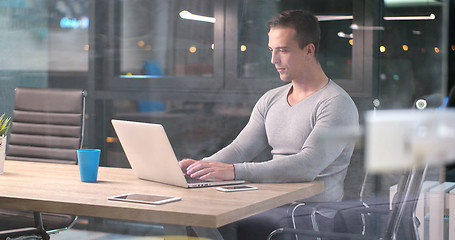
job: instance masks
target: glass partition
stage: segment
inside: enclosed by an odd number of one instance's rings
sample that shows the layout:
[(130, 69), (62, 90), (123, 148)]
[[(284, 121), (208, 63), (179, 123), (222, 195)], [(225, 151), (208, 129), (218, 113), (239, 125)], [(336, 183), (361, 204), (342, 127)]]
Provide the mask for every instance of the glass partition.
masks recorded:
[(0, 1), (0, 88), (2, 92), (0, 96), (0, 112), (5, 112), (7, 116), (11, 116), (13, 107), (14, 89), (19, 86), (34, 87), (52, 87), (56, 85), (66, 88), (86, 88), (80, 78), (81, 74), (87, 76), (89, 57), (88, 29), (89, 25), (88, 12), (89, 1), (83, 0), (42, 0), (30, 1), (20, 0), (10, 1)]
[(143, 77), (172, 76), (188, 76), (213, 77), (214, 67), (214, 26), (215, 22), (213, 1), (207, 0), (174, 1), (152, 0), (128, 0), (121, 2), (121, 43), (120, 48), (121, 62), (120, 73), (124, 78)]
[[(364, 113), (369, 110), (400, 109), (436, 109), (444, 105), (447, 84), (448, 52), (455, 51), (454, 42), (448, 42), (448, 13), (447, 1), (379, 1), (331, 0), (327, 1), (263, 0), (9, 0), (0, 1), (0, 113), (11, 117), (15, 87), (20, 86), (52, 88), (76, 88), (88, 90), (87, 147), (102, 148), (102, 166), (130, 167), (109, 120), (114, 118), (164, 124), (178, 158), (188, 157), (202, 158), (215, 152), (232, 141), (245, 125), (256, 101), (267, 90), (283, 84), (270, 61), (267, 32), (265, 26), (268, 19), (284, 10), (302, 8), (313, 12), (318, 16), (322, 32), (319, 60), (326, 74), (349, 93), (358, 107), (362, 125)], [(350, 199), (358, 198), (361, 185), (357, 178), (364, 173), (364, 147), (359, 143), (354, 153), (346, 180), (345, 198)], [(372, 195), (388, 196), (389, 187), (396, 183), (396, 177), (373, 176), (368, 189)], [(431, 177), (438, 177), (440, 173), (433, 171)]]
[(443, 104), (447, 71), (443, 67), (448, 53), (448, 49), (446, 36), (447, 26), (443, 24), (448, 16), (444, 16), (444, 3), (437, 1), (427, 1), (420, 3), (385, 0), (382, 23), (377, 30), (380, 34), (379, 45), (379, 57), (378, 102), (383, 109), (398, 108), (416, 108), (420, 109), (431, 108), (437, 108)]
[(266, 26), (267, 21), (279, 12), (291, 9), (306, 9), (311, 11), (316, 14), (320, 22), (321, 32), (321, 42), (319, 52), (319, 60), (327, 75), (334, 79), (352, 79), (352, 50), (353, 40), (352, 30), (350, 27), (353, 23), (353, 2), (349, 0), (347, 1), (328, 1), (323, 7), (319, 6), (312, 1), (263, 1), (243, 0), (238, 2), (238, 41), (236, 49), (237, 53), (237, 78), (252, 78), (277, 78), (277, 74), (274, 67), (270, 62), (270, 53), (267, 51), (268, 47), (268, 40)]

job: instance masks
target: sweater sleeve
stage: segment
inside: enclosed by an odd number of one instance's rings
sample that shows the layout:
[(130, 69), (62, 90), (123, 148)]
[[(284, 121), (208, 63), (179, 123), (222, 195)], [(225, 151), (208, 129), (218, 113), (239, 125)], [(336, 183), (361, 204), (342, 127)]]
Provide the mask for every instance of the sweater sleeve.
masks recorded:
[(211, 160), (231, 164), (251, 161), (260, 153), (269, 146), (265, 129), (265, 108), (265, 104), (263, 104), (264, 98), (261, 98), (256, 104), (252, 111), (250, 118), (247, 124), (232, 143), (222, 149), (211, 156), (203, 159), (204, 160)]

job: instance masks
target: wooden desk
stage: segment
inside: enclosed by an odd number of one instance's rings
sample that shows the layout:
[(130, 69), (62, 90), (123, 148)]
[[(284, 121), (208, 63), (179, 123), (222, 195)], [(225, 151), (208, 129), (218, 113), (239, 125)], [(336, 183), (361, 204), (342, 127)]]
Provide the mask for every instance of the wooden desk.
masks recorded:
[[(100, 167), (97, 183), (84, 183), (80, 181), (78, 166), (14, 161), (5, 161), (5, 172), (0, 177), (0, 204), (1, 208), (70, 214), (124, 220), (142, 221), (152, 223), (172, 224), (201, 227), (216, 228), (269, 209), (283, 205), (292, 201), (309, 197), (323, 191), (323, 183), (318, 182), (289, 184), (253, 184), (260, 189), (255, 191), (227, 193), (220, 192), (212, 188), (188, 189), (137, 179), (131, 169)], [(108, 196), (123, 194), (129, 192), (175, 196), (183, 197), (181, 201), (158, 206), (107, 200)]]

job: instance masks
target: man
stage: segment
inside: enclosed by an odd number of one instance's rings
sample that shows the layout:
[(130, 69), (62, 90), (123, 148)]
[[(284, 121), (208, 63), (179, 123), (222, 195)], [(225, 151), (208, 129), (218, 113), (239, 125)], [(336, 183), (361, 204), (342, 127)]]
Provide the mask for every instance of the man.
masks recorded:
[[(289, 84), (270, 90), (262, 96), (253, 109), (249, 122), (233, 142), (213, 155), (200, 161), (185, 159), (179, 162), (181, 169), (193, 178), (230, 180), (241, 179), (251, 182), (304, 182), (317, 180), (324, 182), (324, 192), (303, 201), (307, 203), (314, 202), (341, 201), (343, 196), (344, 181), (354, 146), (353, 142), (332, 141), (329, 145), (320, 140), (332, 131), (345, 127), (347, 128), (358, 127), (358, 111), (353, 101), (345, 91), (325, 75), (316, 56), (319, 47), (320, 31), (317, 18), (307, 11), (292, 10), (284, 12), (268, 21), (269, 35), (268, 47), (271, 53), (271, 63), (275, 65), (281, 80)], [(245, 219), (220, 229), (224, 239), (265, 239), (270, 232), (279, 227), (290, 227), (286, 205)], [(257, 155), (267, 148), (271, 148), (272, 159), (261, 159), (252, 161)]]
[[(200, 161), (185, 158), (180, 163), (182, 170), (193, 178), (230, 180), (241, 179), (251, 182), (289, 182), (324, 181), (324, 192), (303, 201), (312, 202), (340, 201), (343, 196), (344, 181), (354, 146), (352, 142), (332, 142), (329, 146), (320, 139), (329, 132), (342, 128), (358, 127), (358, 112), (354, 103), (347, 93), (333, 81), (328, 78), (322, 69), (316, 55), (319, 47), (320, 31), (317, 19), (310, 12), (299, 10), (285, 11), (268, 21), (269, 35), (268, 47), (271, 53), (271, 63), (275, 65), (281, 80), (290, 84), (270, 90), (262, 96), (253, 109), (249, 122), (234, 141), (229, 145), (213, 155)], [(286, 207), (271, 210), (246, 219), (226, 228), (236, 227), (234, 235), (231, 231), (221, 231), (234, 236), (223, 234), (226, 238), (241, 239), (262, 239), (275, 228), (282, 227), (283, 222), (279, 220), (287, 215)], [(257, 155), (267, 148), (271, 148), (272, 159), (261, 159), (252, 161)]]
[[(327, 146), (319, 139), (329, 131), (345, 127), (358, 127), (358, 111), (353, 101), (345, 91), (325, 75), (316, 56), (319, 47), (320, 31), (317, 18), (307, 11), (293, 10), (284, 12), (268, 21), (269, 35), (269, 49), (271, 53), (271, 63), (275, 65), (281, 80), (290, 84), (273, 89), (264, 94), (254, 107), (248, 124), (231, 144), (213, 155), (200, 161), (185, 158), (180, 163), (181, 169), (193, 178), (230, 180), (241, 179), (251, 182), (304, 182), (317, 180), (324, 181), (325, 187), (324, 192), (306, 200), (307, 202), (340, 201), (343, 196), (344, 180), (355, 143), (338, 142)], [(252, 162), (255, 157), (270, 145), (273, 158)]]

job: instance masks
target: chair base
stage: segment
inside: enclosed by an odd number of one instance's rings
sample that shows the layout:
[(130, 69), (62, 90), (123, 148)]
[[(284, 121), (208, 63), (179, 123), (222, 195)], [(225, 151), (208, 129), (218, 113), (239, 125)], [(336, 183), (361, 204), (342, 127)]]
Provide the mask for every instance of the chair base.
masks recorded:
[(46, 233), (46, 231), (36, 228), (32, 227), (28, 227), (26, 228), (22, 228), (7, 230), (0, 231), (0, 240), (5, 240), (9, 238), (12, 238), (24, 236), (31, 236), (36, 235), (34, 236), (39, 236), (44, 240), (49, 240), (50, 236)]
[(55, 233), (59, 231), (69, 229), (74, 223), (77, 218), (76, 216), (46, 213), (23, 211), (17, 211), (2, 209), (0, 209), (0, 240), (9, 238), (14, 238), (24, 236), (39, 236), (43, 239), (49, 239), (49, 234)]

